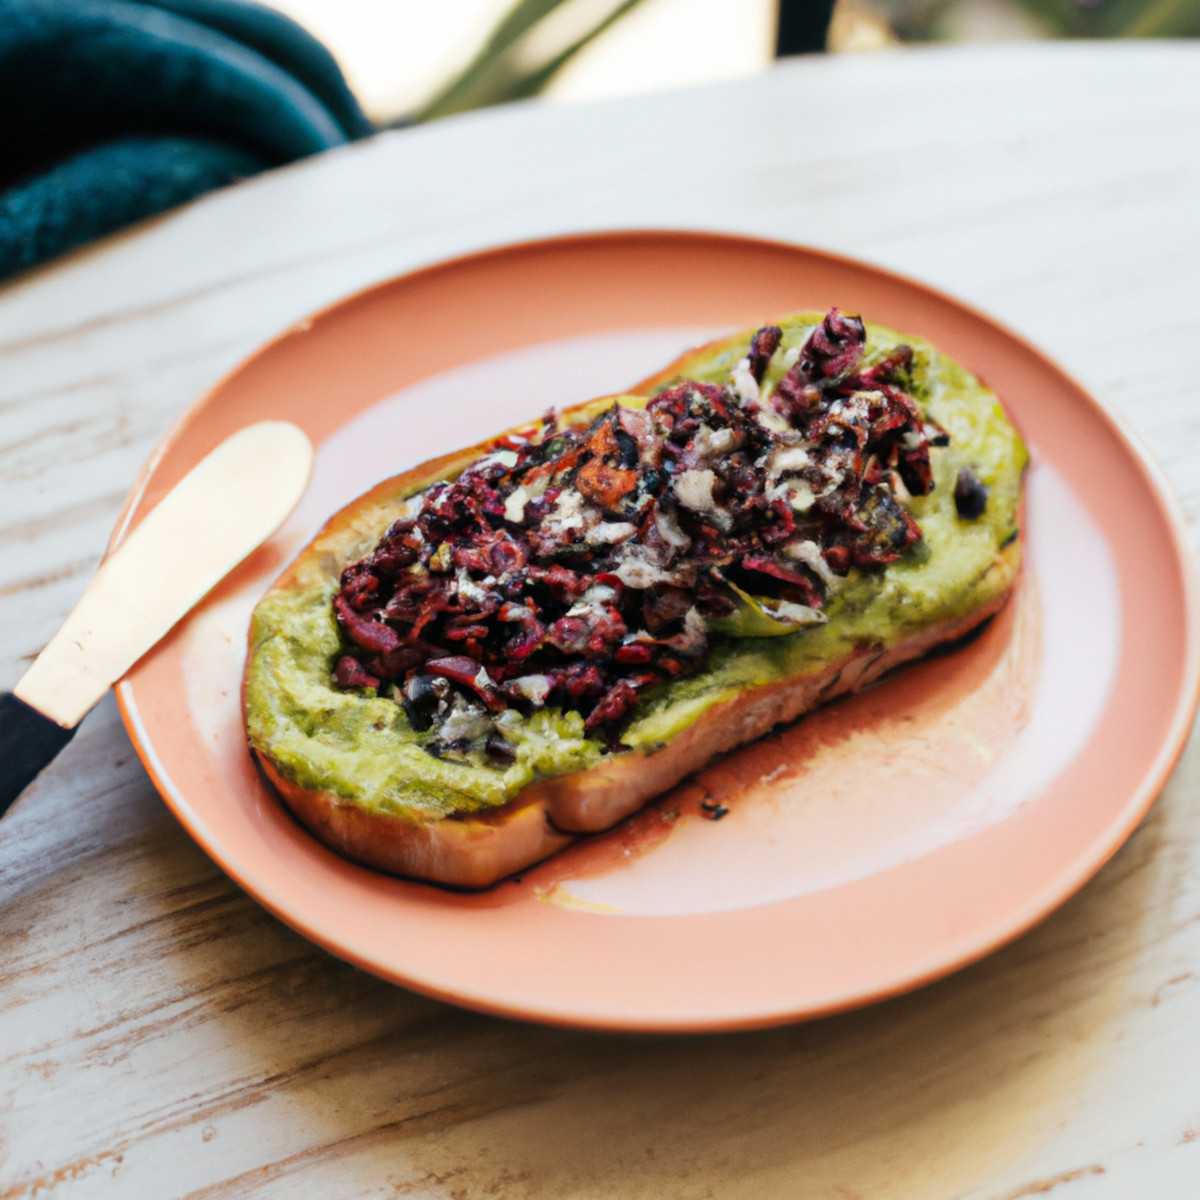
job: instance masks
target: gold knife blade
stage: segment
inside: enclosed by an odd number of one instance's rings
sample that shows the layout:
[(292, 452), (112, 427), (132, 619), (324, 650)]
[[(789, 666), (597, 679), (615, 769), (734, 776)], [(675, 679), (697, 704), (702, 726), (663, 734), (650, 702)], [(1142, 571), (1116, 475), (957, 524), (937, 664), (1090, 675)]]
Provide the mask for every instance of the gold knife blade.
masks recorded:
[(314, 451), (304, 432), (285, 421), (266, 421), (247, 427), (220, 444), (179, 482), (105, 559), (81, 600), (14, 689), (13, 695), (65, 729), (72, 729), (114, 684), (208, 592), (279, 527), (301, 497), (311, 475)]

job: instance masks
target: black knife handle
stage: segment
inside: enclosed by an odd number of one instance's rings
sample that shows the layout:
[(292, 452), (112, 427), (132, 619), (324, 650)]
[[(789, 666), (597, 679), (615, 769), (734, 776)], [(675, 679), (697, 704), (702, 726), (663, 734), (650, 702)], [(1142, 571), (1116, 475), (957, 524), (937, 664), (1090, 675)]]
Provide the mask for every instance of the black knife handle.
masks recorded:
[(0, 694), (0, 817), (4, 814), (24, 789), (74, 736), (75, 728), (65, 729), (8, 691)]

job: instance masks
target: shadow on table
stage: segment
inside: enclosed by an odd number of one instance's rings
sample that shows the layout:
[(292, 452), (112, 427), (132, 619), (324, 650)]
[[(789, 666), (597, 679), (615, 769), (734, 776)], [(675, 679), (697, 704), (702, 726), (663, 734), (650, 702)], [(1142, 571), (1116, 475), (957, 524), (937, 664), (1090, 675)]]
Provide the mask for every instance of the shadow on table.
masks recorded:
[[(1086, 1089), (1098, 1056), (1130, 1005), (1128, 963), (1136, 954), (1153, 890), (1151, 865), (1162, 851), (1162, 823), (1153, 820), (1090, 888), (1032, 933), (989, 959), (915, 994), (851, 1014), (778, 1030), (705, 1037), (615, 1037), (539, 1029), (444, 1011), (428, 1014), (438, 1028), (399, 1033), (388, 1044), (391, 1071), (367, 1067), (380, 1114), (401, 1120), (363, 1159), (365, 1184), (389, 1158), (420, 1188), (443, 1182), (452, 1196), (650, 1196), (663, 1195), (865, 1197), (886, 1194), (903, 1182), (906, 1196), (951, 1196), (998, 1177), (1004, 1167), (1053, 1138)], [(434, 1089), (414, 1105), (412, 1089)]]
[[(249, 1009), (228, 1013), (230, 1042), (258, 1059), (247, 1070), (282, 1070), (262, 1083), (265, 1105), (303, 1112), (305, 1154), (275, 1159), (280, 1176), (350, 1181), (363, 1192), (379, 1184), (454, 1197), (717, 1195), (873, 1196), (903, 1180), (913, 1195), (954, 1195), (1000, 1175), (1004, 1167), (1045, 1145), (1075, 1108), (1130, 1010), (1158, 999), (1131, 995), (1130, 975), (1166, 887), (1184, 869), (1166, 849), (1169, 797), (1132, 841), (1083, 893), (1031, 933), (987, 960), (917, 993), (849, 1015), (757, 1033), (676, 1038), (599, 1035), (535, 1027), (467, 1013), (390, 987), (298, 944), (284, 989), (260, 995)], [(296, 1038), (345, 1048), (305, 1064), (292, 1056)]]
[[(964, 971), (905, 997), (840, 1017), (755, 1033), (687, 1037), (602, 1035), (546, 1028), (469, 1013), (383, 983), (310, 946), (236, 889), (164, 812), (123, 841), (119, 829), (80, 821), (77, 834), (96, 848), (15, 889), (5, 909), (11, 1000), (25, 987), (60, 1009), (42, 1021), (61, 1030), (42, 1052), (69, 1070), (80, 1109), (118, 1110), (102, 1152), (118, 1160), (130, 1186), (159, 1161), (181, 1193), (202, 1187), (205, 1197), (311, 1194), (474, 1197), (659, 1196), (947, 1197), (1002, 1183), (1061, 1136), (1092, 1090), (1133, 1114), (1158, 1081), (1117, 1076), (1122, 1037), (1137, 1043), (1138, 1022), (1173, 995), (1169, 953), (1154, 953), (1173, 930), (1196, 852), (1186, 827), (1200, 756), (1193, 746), (1164, 797), (1135, 837), (1079, 896), (1019, 941)], [(43, 963), (29, 931), (71, 913), (86, 942)], [(93, 876), (113, 873), (105, 894), (121, 913), (89, 912)], [(1167, 981), (1156, 991), (1144, 982), (1157, 968)], [(1080, 1160), (1072, 1169), (1099, 1173), (1104, 1164)]]

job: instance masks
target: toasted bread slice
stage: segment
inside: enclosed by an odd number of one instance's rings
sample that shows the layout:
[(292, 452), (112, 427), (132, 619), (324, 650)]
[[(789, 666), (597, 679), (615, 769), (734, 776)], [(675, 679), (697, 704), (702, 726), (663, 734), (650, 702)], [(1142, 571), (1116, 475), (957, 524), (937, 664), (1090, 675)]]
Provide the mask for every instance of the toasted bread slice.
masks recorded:
[[(339, 687), (331, 677), (347, 644), (331, 607), (344, 567), (368, 554), (413, 498), (437, 481), (450, 480), (505, 442), (504, 435), (389, 478), (336, 515), (279, 579), (254, 612), (244, 692), (249, 742), (266, 774), (295, 815), (323, 842), (352, 860), (396, 874), (464, 888), (482, 888), (555, 852), (579, 836), (606, 830), (707, 762), (822, 704), (872, 683), (887, 671), (969, 632), (1003, 605), (1018, 575), (1020, 490), (1026, 452), (993, 393), (926, 343), (868, 325), (866, 361), (879, 361), (903, 343), (914, 349), (909, 390), (926, 418), (949, 437), (930, 452), (934, 485), (928, 495), (903, 498), (923, 537), (885, 566), (852, 566), (825, 605), (828, 620), (776, 636), (716, 637), (699, 669), (650, 690), (622, 717), (617, 735), (587, 729), (579, 713), (551, 708), (507, 719), (516, 761), (492, 763), (473, 756), (454, 761), (440, 756), (396, 699), (367, 688)], [(584, 428), (614, 402), (633, 408), (678, 379), (722, 384), (748, 355), (751, 331), (693, 350), (625, 396), (590, 402), (561, 415), (561, 428)], [(822, 315), (804, 313), (781, 321), (782, 337), (760, 380), (764, 397), (777, 386)], [(977, 492), (964, 506), (959, 484), (966, 475)]]

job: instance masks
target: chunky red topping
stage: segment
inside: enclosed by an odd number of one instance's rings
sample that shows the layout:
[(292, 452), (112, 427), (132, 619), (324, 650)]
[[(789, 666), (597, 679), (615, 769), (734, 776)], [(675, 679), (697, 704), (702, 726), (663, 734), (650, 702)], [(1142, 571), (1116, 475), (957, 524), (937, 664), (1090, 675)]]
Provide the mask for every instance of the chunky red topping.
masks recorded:
[(688, 381), (666, 388), (641, 410), (614, 405), (582, 430), (561, 430), (552, 416), (527, 437), (508, 436), (454, 481), (435, 483), (420, 497), (420, 511), (393, 524), (370, 555), (346, 568), (333, 603), (349, 651), (334, 666), (339, 687), (395, 687), (415, 729), (436, 731), (435, 753), (479, 749), (501, 761), (512, 752), (488, 718), (510, 706), (526, 711), (549, 704), (582, 713), (588, 731), (600, 731), (615, 743), (617, 727), (644, 690), (698, 668), (714, 635), (709, 623), (729, 617), (748, 594), (821, 619), (817, 611), (849, 567), (891, 563), (922, 535), (901, 500), (930, 491), (929, 441), (946, 435), (925, 422), (905, 387), (913, 352), (903, 345), (881, 360), (865, 364), (863, 322), (833, 309), (809, 337), (776, 387), (759, 392), (768, 364), (779, 349), (782, 332), (772, 325), (760, 330), (726, 386)]

